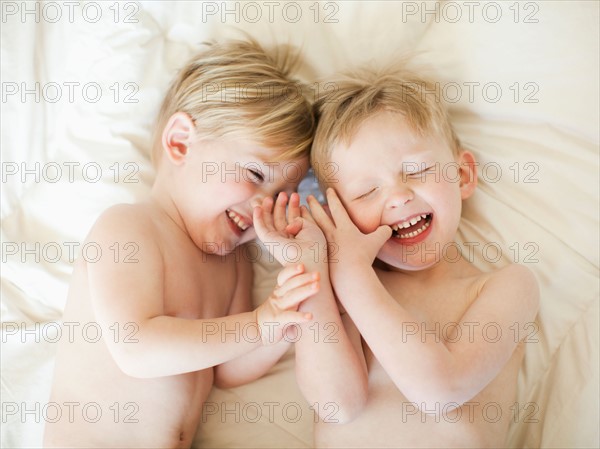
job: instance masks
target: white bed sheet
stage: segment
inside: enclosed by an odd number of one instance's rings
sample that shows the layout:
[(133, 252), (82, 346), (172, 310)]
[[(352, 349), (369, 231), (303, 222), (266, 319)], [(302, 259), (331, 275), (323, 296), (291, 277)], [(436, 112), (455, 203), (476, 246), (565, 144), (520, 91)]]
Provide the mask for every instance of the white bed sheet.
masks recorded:
[[(148, 192), (153, 175), (148, 155), (152, 121), (169, 79), (202, 40), (238, 35), (239, 28), (263, 42), (289, 42), (303, 47), (306, 60), (299, 73), (310, 82), (357, 63), (386, 61), (416, 50), (414, 62), (438, 78), (451, 101), (462, 95), (450, 108), (460, 138), (489, 171), (480, 175), (478, 192), (465, 205), (458, 241), (490, 243), (503, 251), (499, 261), (475, 251), (475, 264), (488, 270), (513, 260), (527, 264), (538, 278), (542, 292), (536, 343), (529, 344), (519, 379), (519, 406), (534, 404), (530, 423), (521, 415), (510, 426), (509, 447), (598, 447), (599, 235), (599, 90), (599, 4), (595, 2), (474, 2), (472, 17), (466, 2), (389, 2), (319, 2), (316, 22), (314, 2), (277, 2), (271, 21), (268, 4), (254, 1), (262, 15), (258, 21), (247, 2), (128, 2), (110, 10), (111, 2), (75, 4), (72, 23), (65, 4), (57, 2), (63, 16), (53, 24), (53, 2), (39, 3), (39, 22), (31, 15), (12, 14), (7, 4), (22, 8), (23, 2), (2, 3), (2, 272), (1, 447), (40, 447), (44, 416), (23, 412), (47, 404), (55, 345), (43, 338), (49, 324), (60, 320), (72, 267), (67, 242), (80, 242), (99, 213), (111, 204), (134, 201)], [(312, 415), (295, 386), (292, 354), (288, 354), (264, 379), (232, 390), (214, 390), (208, 401), (222, 405), (276, 402), (302, 406), (302, 417), (296, 421), (280, 413), (238, 423), (214, 413), (200, 428), (194, 445), (201, 447), (310, 447)], [(255, 302), (265, 298), (277, 267), (261, 260), (256, 266)], [(39, 243), (40, 261), (34, 255), (12, 254), (15, 244), (34, 248)], [(21, 180), (22, 164), (33, 170), (39, 162), (39, 183), (31, 173)], [(97, 4), (103, 15), (97, 23), (90, 22), (94, 9)], [(97, 102), (92, 102), (94, 82), (103, 89)], [(63, 168), (58, 182), (46, 181), (55, 176), (54, 163)], [(21, 91), (38, 87), (40, 101), (31, 93), (22, 98)], [(60, 85), (62, 97), (55, 102), (52, 82)], [(74, 101), (68, 100), (68, 82), (74, 82)], [(98, 165), (103, 176), (96, 182), (90, 182)], [(136, 183), (123, 182), (126, 174), (135, 172)], [(70, 180), (66, 164), (78, 163)], [(62, 249), (62, 256), (54, 261), (56, 244)], [(499, 177), (492, 170), (496, 165), (503, 170)], [(121, 170), (115, 183), (115, 162)], [(130, 13), (134, 23), (123, 23)], [(223, 19), (222, 10), (234, 11)]]

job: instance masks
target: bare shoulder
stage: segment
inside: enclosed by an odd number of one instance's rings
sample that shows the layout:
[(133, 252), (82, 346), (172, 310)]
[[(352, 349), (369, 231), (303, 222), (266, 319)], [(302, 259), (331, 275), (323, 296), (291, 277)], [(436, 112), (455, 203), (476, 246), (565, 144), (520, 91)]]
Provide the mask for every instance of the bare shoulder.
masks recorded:
[(138, 322), (149, 317), (161, 315), (164, 308), (164, 283), (165, 263), (164, 256), (160, 242), (161, 234), (152, 217), (153, 212), (150, 206), (145, 204), (120, 204), (109, 208), (100, 215), (86, 238), (86, 242), (96, 247), (96, 257), (91, 261), (89, 257), (85, 260), (87, 267), (87, 277), (90, 294), (97, 320), (102, 323), (127, 322)]
[(531, 296), (539, 299), (538, 284), (533, 272), (528, 268), (519, 264), (510, 264), (502, 268), (491, 273), (490, 274), (488, 281), (500, 286), (524, 289), (524, 293), (530, 293)]
[(91, 233), (101, 233), (108, 229), (113, 230), (126, 230), (132, 227), (137, 227), (138, 224), (141, 224), (148, 215), (147, 206), (136, 204), (118, 204), (110, 207), (100, 214), (92, 228)]
[(117, 204), (107, 209), (100, 215), (90, 231), (90, 236), (97, 235), (102, 235), (106, 233), (114, 234), (129, 234), (133, 233), (150, 234), (157, 234), (157, 230), (153, 223), (153, 212), (151, 206), (144, 204)]
[(107, 209), (97, 219), (86, 238), (86, 244), (95, 246), (101, 255), (99, 262), (93, 265), (102, 266), (114, 263), (120, 266), (120, 272), (128, 272), (133, 269), (150, 268), (148, 264), (157, 270), (163, 258), (162, 241), (164, 236), (154, 218), (156, 214), (150, 205), (144, 204), (118, 204)]
[(486, 280), (484, 285), (482, 291), (493, 292), (506, 303), (514, 303), (523, 314), (532, 318), (536, 315), (539, 308), (539, 290), (538, 283), (532, 271), (528, 268), (522, 265), (516, 264), (510, 264), (502, 268), (486, 274)]

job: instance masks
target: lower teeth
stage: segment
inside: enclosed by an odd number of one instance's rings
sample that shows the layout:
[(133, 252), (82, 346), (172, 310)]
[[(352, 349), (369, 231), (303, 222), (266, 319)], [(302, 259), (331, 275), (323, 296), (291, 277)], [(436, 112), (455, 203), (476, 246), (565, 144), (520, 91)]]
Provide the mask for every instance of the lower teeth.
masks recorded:
[(401, 239), (405, 239), (414, 237), (420, 234), (428, 228), (430, 224), (429, 217), (427, 217), (426, 222), (422, 227), (415, 231), (413, 231), (407, 234), (401, 234), (397, 232), (394, 232), (395, 236), (395, 238)]

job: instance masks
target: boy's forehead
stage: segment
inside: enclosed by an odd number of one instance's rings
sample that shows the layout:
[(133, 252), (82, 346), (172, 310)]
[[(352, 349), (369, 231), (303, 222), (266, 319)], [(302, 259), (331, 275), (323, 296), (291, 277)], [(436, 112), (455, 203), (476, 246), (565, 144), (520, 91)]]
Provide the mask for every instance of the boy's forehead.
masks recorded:
[(329, 160), (321, 169), (322, 175), (328, 177), (330, 182), (359, 183), (366, 179), (376, 178), (385, 173), (390, 172), (397, 173), (418, 171), (426, 164), (439, 163), (453, 158), (452, 151), (443, 139), (422, 139), (412, 145), (407, 145), (405, 141), (399, 143), (388, 136), (378, 136), (365, 141), (356, 140), (347, 145), (337, 145), (333, 147)]
[(285, 158), (286, 150), (278, 147), (270, 147), (255, 140), (250, 138), (239, 138), (231, 140), (234, 152), (239, 152), (239, 156), (249, 157), (255, 160), (262, 165), (273, 167), (271, 170), (276, 170), (291, 164), (295, 164), (301, 166), (308, 163), (308, 156), (304, 156), (293, 159)]
[(444, 137), (435, 132), (421, 132), (413, 127), (401, 114), (385, 111), (364, 120), (350, 137), (344, 140), (340, 139), (333, 145), (330, 155), (330, 161), (335, 163), (346, 162), (353, 159), (357, 162), (365, 158), (374, 161), (380, 158), (387, 158), (388, 163), (398, 158), (409, 160), (420, 160), (426, 157), (434, 157), (447, 150), (451, 152), (451, 148)]
[(353, 136), (346, 141), (350, 147), (355, 143), (365, 144), (365, 141), (395, 146), (402, 145), (414, 145), (423, 140), (427, 140), (429, 136), (419, 131), (400, 113), (385, 110), (368, 117), (359, 124), (356, 129)]

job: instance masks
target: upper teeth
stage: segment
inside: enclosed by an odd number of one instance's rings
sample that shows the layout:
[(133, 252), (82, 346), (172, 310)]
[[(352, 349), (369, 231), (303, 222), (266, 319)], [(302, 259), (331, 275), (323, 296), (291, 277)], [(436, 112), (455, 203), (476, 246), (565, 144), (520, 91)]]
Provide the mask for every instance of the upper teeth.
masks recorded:
[(424, 224), (419, 228), (415, 230), (408, 233), (401, 234), (399, 231), (417, 223), (423, 219), (427, 218), (427, 214), (422, 214), (419, 216), (417, 216), (405, 221), (398, 224), (392, 225), (393, 230), (397, 233), (397, 238), (403, 239), (410, 238), (414, 237), (422, 232), (429, 227), (430, 223), (429, 221), (424, 222)]
[(227, 213), (228, 215), (242, 231), (245, 231), (250, 225), (246, 223), (242, 217), (233, 211), (228, 209)]
[(403, 222), (396, 224), (392, 225), (392, 230), (397, 231), (403, 228), (407, 228), (426, 218), (427, 214), (422, 214), (419, 216), (417, 216)]

